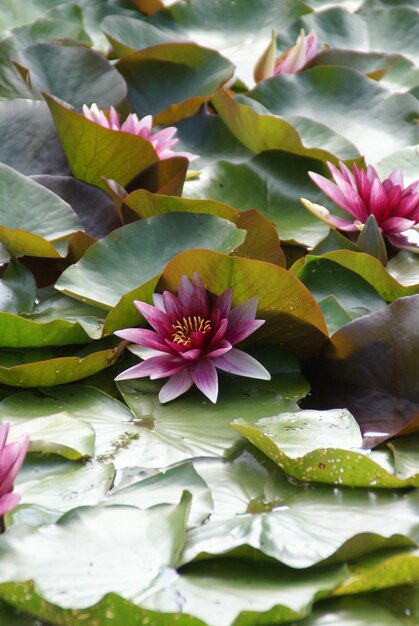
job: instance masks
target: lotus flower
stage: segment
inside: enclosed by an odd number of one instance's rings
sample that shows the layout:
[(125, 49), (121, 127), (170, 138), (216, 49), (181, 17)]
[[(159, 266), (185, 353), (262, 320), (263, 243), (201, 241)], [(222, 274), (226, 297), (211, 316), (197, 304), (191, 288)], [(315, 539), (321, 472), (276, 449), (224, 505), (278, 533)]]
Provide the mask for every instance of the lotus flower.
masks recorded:
[(29, 444), (29, 438), (26, 434), (20, 441), (6, 444), (10, 426), (10, 422), (4, 422), (0, 427), (0, 519), (6, 513), (12, 510), (17, 505), (20, 500), (20, 496), (13, 492), (13, 483), (23, 463)]
[(138, 301), (133, 301), (136, 307), (154, 330), (133, 328), (117, 331), (115, 335), (139, 345), (129, 348), (144, 361), (119, 374), (116, 381), (149, 376), (151, 380), (168, 377), (159, 394), (160, 402), (165, 403), (185, 393), (194, 384), (215, 404), (218, 394), (218, 383), (217, 368), (237, 375), (269, 380), (271, 375), (257, 360), (233, 346), (246, 338), (263, 325), (264, 321), (255, 319), (258, 299), (254, 297), (232, 309), (232, 289), (225, 290), (211, 305), (207, 292), (196, 272), (191, 282), (185, 275), (181, 278), (177, 297), (169, 291), (153, 295), (154, 306)]
[(159, 131), (152, 131), (153, 117), (149, 115), (139, 119), (136, 114), (129, 114), (121, 126), (118, 114), (112, 105), (109, 111), (109, 117), (93, 103), (90, 108), (83, 104), (83, 113), (86, 118), (106, 128), (125, 132), (141, 136), (152, 144), (161, 161), (174, 156), (182, 156), (186, 158), (190, 161), (199, 157), (188, 152), (176, 152), (170, 149), (179, 141), (174, 136), (178, 130), (174, 127), (169, 127)]
[(301, 29), (300, 34), (297, 39), (295, 45), (286, 51), (280, 58), (276, 60), (273, 75), (288, 74), (296, 73), (300, 71), (309, 64), (312, 59), (318, 54), (318, 44), (317, 37), (314, 31), (312, 31), (306, 36), (304, 29)]
[(355, 163), (352, 173), (344, 164), (340, 162), (340, 170), (328, 162), (334, 182), (316, 173), (309, 172), (310, 177), (323, 192), (345, 212), (349, 215), (351, 219), (347, 219), (333, 215), (325, 208), (303, 199), (303, 204), (329, 225), (344, 231), (351, 232), (360, 231), (370, 215), (374, 216), (381, 231), (394, 247), (411, 249), (419, 252), (419, 180), (404, 188), (403, 174), (399, 168), (395, 169), (382, 183), (375, 168), (370, 165), (366, 170), (358, 168)]

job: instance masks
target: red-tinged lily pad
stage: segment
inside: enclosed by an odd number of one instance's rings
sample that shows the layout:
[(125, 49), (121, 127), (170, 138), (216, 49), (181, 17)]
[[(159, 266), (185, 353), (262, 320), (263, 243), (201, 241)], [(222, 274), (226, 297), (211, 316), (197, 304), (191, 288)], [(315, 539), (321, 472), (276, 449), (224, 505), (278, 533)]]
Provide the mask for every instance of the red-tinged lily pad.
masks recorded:
[(128, 84), (128, 98), (134, 111), (140, 116), (152, 114), (159, 123), (173, 123), (180, 119), (197, 113), (203, 103), (207, 101), (212, 94), (232, 76), (234, 68), (230, 61), (220, 55), (217, 51), (201, 47), (194, 43), (167, 43), (153, 46), (137, 52), (119, 61), (116, 66)]
[[(270, 114), (269, 109), (262, 113), (251, 107), (253, 101), (249, 100), (244, 104), (239, 102), (227, 94), (226, 90), (220, 90), (212, 97), (212, 102), (216, 110), (232, 133), (249, 149), (256, 154), (269, 150), (280, 150), (298, 155), (320, 160), (336, 163), (338, 159), (356, 159), (359, 155), (357, 149), (347, 141), (342, 138), (339, 143), (339, 135), (332, 135), (326, 132), (326, 138), (330, 139), (332, 150), (318, 147), (318, 125), (312, 135), (309, 125), (307, 129), (302, 128), (304, 140), (295, 125), (287, 120), (287, 116), (279, 117), (282, 113), (276, 110), (280, 105), (269, 107), (275, 115)], [(259, 94), (258, 90), (249, 93), (257, 101)], [(322, 141), (322, 146), (327, 145), (327, 141)], [(314, 116), (307, 115), (306, 117), (314, 119)], [(266, 82), (270, 84), (274, 78)], [(260, 99), (264, 105), (266, 103)]]
[(324, 408), (347, 407), (358, 421), (365, 439), (364, 445), (370, 447), (397, 435), (419, 432), (419, 379), (417, 374), (419, 361), (419, 334), (417, 321), (419, 317), (419, 295), (397, 299), (384, 309), (348, 323), (331, 337), (325, 346), (321, 367), (316, 366), (316, 375), (313, 381), (314, 405)]
[(79, 380), (92, 375), (112, 365), (119, 357), (124, 347), (124, 341), (115, 347), (102, 347), (93, 343), (90, 352), (86, 349), (74, 355), (74, 350), (67, 350), (67, 355), (63, 356), (64, 349), (59, 350), (50, 348), (49, 350), (16, 351), (3, 349), (0, 353), (0, 383), (15, 387), (38, 387), (59, 385)]
[(83, 181), (107, 190), (103, 178), (113, 179), (123, 186), (133, 179), (139, 172), (158, 160), (158, 156), (150, 142), (142, 137), (128, 133), (105, 128), (87, 119), (82, 115), (50, 96), (44, 95), (53, 118), (68, 161), (74, 176)]
[(285, 261), (277, 231), (269, 220), (257, 210), (240, 211), (224, 203), (210, 200), (196, 200), (176, 197), (149, 192), (143, 189), (138, 189), (122, 199), (124, 204), (142, 218), (146, 218), (156, 215), (173, 212), (204, 213), (217, 216), (234, 222), (237, 227), (247, 231), (246, 240), (233, 252), (234, 256), (238, 256), (259, 259), (285, 267)]
[(227, 289), (232, 288), (233, 306), (255, 295), (259, 298), (257, 317), (267, 321), (252, 337), (258, 343), (275, 343), (292, 349), (298, 357), (307, 357), (315, 355), (327, 336), (327, 331), (322, 313), (315, 300), (301, 282), (283, 268), (273, 264), (257, 260), (226, 256), (215, 252), (204, 250), (189, 250), (180, 254), (168, 263), (157, 286), (158, 291), (168, 290), (176, 292), (182, 275), (191, 276), (194, 271), (198, 272), (207, 290), (218, 295)]

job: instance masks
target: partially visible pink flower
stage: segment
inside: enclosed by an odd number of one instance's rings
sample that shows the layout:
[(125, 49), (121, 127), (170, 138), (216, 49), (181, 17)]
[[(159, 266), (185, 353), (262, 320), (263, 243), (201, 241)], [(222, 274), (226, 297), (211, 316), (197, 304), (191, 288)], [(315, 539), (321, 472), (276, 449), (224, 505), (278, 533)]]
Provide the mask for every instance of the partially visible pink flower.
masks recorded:
[(13, 483), (22, 465), (28, 449), (29, 442), (29, 438), (26, 434), (20, 441), (6, 444), (10, 426), (10, 422), (4, 422), (0, 427), (0, 518), (13, 509), (20, 502), (20, 496), (13, 492)]
[(403, 172), (397, 167), (382, 183), (377, 172), (370, 164), (366, 170), (359, 169), (355, 163), (352, 173), (345, 164), (340, 163), (340, 170), (330, 163), (328, 163), (334, 182), (316, 173), (309, 172), (310, 177), (322, 191), (346, 213), (350, 216), (350, 220), (332, 215), (326, 208), (303, 201), (305, 205), (316, 213), (325, 222), (343, 231), (352, 232), (361, 230), (370, 215), (374, 216), (381, 231), (395, 247), (419, 250), (419, 179), (404, 189)]
[(185, 275), (181, 278), (177, 296), (168, 291), (153, 295), (154, 306), (138, 301), (133, 303), (154, 330), (133, 328), (117, 331), (115, 335), (139, 345), (131, 347), (131, 352), (145, 360), (120, 374), (115, 380), (123, 380), (148, 376), (152, 379), (170, 377), (159, 393), (160, 402), (165, 403), (185, 393), (194, 384), (215, 404), (218, 394), (218, 378), (216, 368), (238, 375), (269, 380), (271, 375), (258, 361), (246, 353), (233, 347), (257, 330), (265, 321), (255, 319), (258, 299), (254, 297), (231, 309), (232, 289), (225, 290), (211, 305), (207, 292), (196, 272), (191, 282)]
[(307, 36), (302, 28), (297, 39), (295, 45), (290, 48), (280, 57), (276, 60), (273, 72), (273, 75), (288, 74), (296, 73), (304, 69), (318, 53), (318, 41), (315, 32), (311, 31)]
[(186, 158), (190, 161), (199, 158), (198, 156), (188, 152), (174, 151), (171, 148), (177, 144), (178, 140), (175, 136), (177, 129), (174, 127), (169, 127), (159, 131), (153, 131), (152, 127), (153, 119), (151, 115), (139, 119), (136, 114), (129, 114), (126, 119), (121, 125), (118, 114), (112, 105), (109, 111), (109, 117), (93, 103), (90, 108), (83, 104), (83, 113), (86, 118), (106, 128), (125, 132), (141, 136), (152, 144), (159, 157), (160, 161), (174, 156), (182, 156)]

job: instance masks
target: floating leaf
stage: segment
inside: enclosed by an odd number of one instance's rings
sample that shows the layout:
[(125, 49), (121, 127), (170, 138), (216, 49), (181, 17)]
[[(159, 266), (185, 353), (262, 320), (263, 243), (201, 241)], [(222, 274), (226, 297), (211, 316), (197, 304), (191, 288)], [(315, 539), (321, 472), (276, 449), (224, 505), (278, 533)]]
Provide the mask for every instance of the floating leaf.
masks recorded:
[(283, 413), (275, 417), (264, 418), (250, 425), (242, 418), (234, 421), (231, 425), (266, 454), (288, 474), (299, 480), (363, 487), (392, 487), (419, 486), (419, 465), (414, 466), (409, 457), (404, 462), (401, 456), (397, 461), (387, 449), (372, 452), (362, 449), (363, 440), (358, 424), (350, 413), (345, 409), (321, 410), (307, 410), (290, 413)]
[(103, 178), (113, 179), (123, 186), (144, 168), (157, 161), (158, 157), (150, 142), (139, 136), (106, 128), (89, 120), (50, 96), (44, 95), (49, 107), (67, 158), (74, 176), (83, 181), (107, 190)]
[[(244, 240), (244, 231), (239, 230), (230, 222), (214, 216), (182, 213), (176, 214), (172, 213), (154, 217), (129, 224), (118, 229), (89, 248), (83, 258), (64, 272), (56, 284), (58, 290), (87, 302), (109, 309), (115, 306), (123, 295), (141, 286), (159, 274), (170, 259), (183, 250), (191, 248), (211, 248), (228, 252), (234, 250)], [(135, 319), (139, 320), (140, 316), (136, 314)], [(131, 301), (131, 308), (135, 311)]]

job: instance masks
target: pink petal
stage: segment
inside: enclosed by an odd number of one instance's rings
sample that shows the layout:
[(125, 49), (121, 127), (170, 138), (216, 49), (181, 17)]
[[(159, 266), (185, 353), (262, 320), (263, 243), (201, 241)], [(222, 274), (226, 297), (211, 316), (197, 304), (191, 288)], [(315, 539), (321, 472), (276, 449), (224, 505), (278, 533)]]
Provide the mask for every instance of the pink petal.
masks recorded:
[(410, 229), (416, 225), (414, 221), (399, 217), (393, 217), (386, 220), (379, 225), (385, 233), (401, 233)]
[(241, 341), (242, 341), (254, 332), (264, 324), (266, 320), (241, 320), (233, 324), (230, 323), (226, 334), (226, 338), (233, 346)]
[(153, 293), (152, 297), (154, 306), (164, 312), (165, 312), (165, 306), (164, 308), (163, 298), (162, 294), (157, 293)]
[(310, 171), (308, 173), (310, 177), (317, 186), (336, 204), (345, 211), (352, 215), (354, 215), (344, 195), (337, 185), (326, 178), (316, 173)]
[(347, 232), (354, 232), (359, 230), (358, 226), (356, 225), (355, 221), (350, 221), (340, 217), (333, 215), (329, 213), (324, 219), (325, 222), (338, 229)]
[(170, 350), (165, 342), (158, 333), (151, 330), (138, 328), (129, 328), (127, 329), (123, 329), (114, 333), (115, 335), (133, 343), (163, 351), (164, 352), (170, 352)]
[(402, 189), (403, 189), (404, 183), (403, 174), (401, 168), (395, 168), (397, 169), (393, 170), (386, 180), (390, 180), (393, 184), (393, 185), (398, 186)]
[(229, 314), (231, 308), (232, 298), (232, 289), (230, 288), (225, 291), (219, 296), (217, 298), (213, 306), (213, 309), (218, 309), (220, 312), (220, 318), (227, 318)]
[(187, 309), (190, 309), (192, 306), (194, 295), (194, 289), (192, 283), (186, 275), (183, 275), (180, 280), (178, 290), (178, 297), (183, 306)]
[(207, 358), (213, 358), (218, 357), (224, 354), (230, 350), (232, 349), (232, 345), (229, 341), (223, 340), (217, 345), (216, 349), (213, 350), (207, 353)]
[(202, 350), (198, 348), (192, 348), (194, 349), (187, 350), (179, 353), (180, 356), (188, 361), (195, 361), (200, 358), (202, 354)]
[(244, 320), (254, 319), (256, 315), (259, 300), (258, 296), (254, 296), (240, 304), (232, 310), (229, 315), (229, 323), (234, 324), (239, 321)]
[(172, 328), (166, 314), (159, 309), (153, 306), (143, 302), (134, 300), (134, 304), (137, 309), (143, 316), (146, 320), (160, 335), (165, 336), (171, 336), (172, 332)]
[(419, 253), (419, 232), (414, 229), (410, 229), (404, 232), (395, 234), (389, 234), (388, 239), (392, 245), (398, 248), (409, 250), (416, 253)]
[(216, 370), (212, 360), (208, 359), (204, 359), (194, 364), (190, 369), (193, 381), (200, 390), (210, 401), (214, 403), (217, 401), (218, 393), (218, 378)]
[(395, 212), (396, 212), (398, 216), (403, 217), (414, 217), (411, 215), (415, 210), (418, 205), (419, 207), (419, 195), (415, 194), (402, 197)]
[(377, 178), (373, 180), (370, 190), (369, 203), (370, 213), (374, 215), (379, 223), (382, 221), (387, 204), (387, 195), (385, 190), (380, 180)]
[(269, 373), (258, 361), (248, 354), (240, 350), (234, 348), (227, 353), (213, 360), (213, 362), (217, 368), (233, 374), (260, 379), (268, 380), (272, 379)]
[(180, 371), (186, 367), (187, 365), (184, 360), (177, 356), (173, 355), (165, 355), (152, 357), (120, 373), (115, 379), (116, 381), (149, 376), (152, 380), (169, 376)]
[(190, 373), (189, 369), (186, 368), (180, 372), (171, 376), (161, 389), (158, 397), (161, 403), (166, 403), (178, 397), (188, 391), (193, 384), (193, 380)]
[(184, 313), (182, 305), (178, 298), (171, 292), (167, 291), (163, 291), (163, 303), (165, 311), (169, 318), (172, 323), (182, 319)]
[(210, 343), (210, 347), (212, 348), (216, 347), (219, 342), (223, 339), (228, 328), (229, 322), (227, 319), (223, 319), (219, 322), (218, 327), (216, 332), (212, 338)]
[[(29, 437), (27, 434), (19, 441), (8, 445), (1, 451), (0, 460), (0, 493), (6, 493), (12, 490), (14, 481), (23, 464), (29, 445)], [(6, 475), (3, 473), (8, 464), (9, 466)]]
[(8, 512), (14, 509), (21, 500), (21, 496), (14, 492), (10, 492), (0, 497), (0, 517), (2, 517)]
[(6, 421), (0, 425), (0, 452), (1, 454), (1, 450), (5, 445), (8, 435), (10, 426), (10, 422)]
[(111, 106), (110, 109), (109, 117), (110, 127), (114, 130), (120, 130), (120, 125), (119, 118), (118, 114), (113, 106)]

